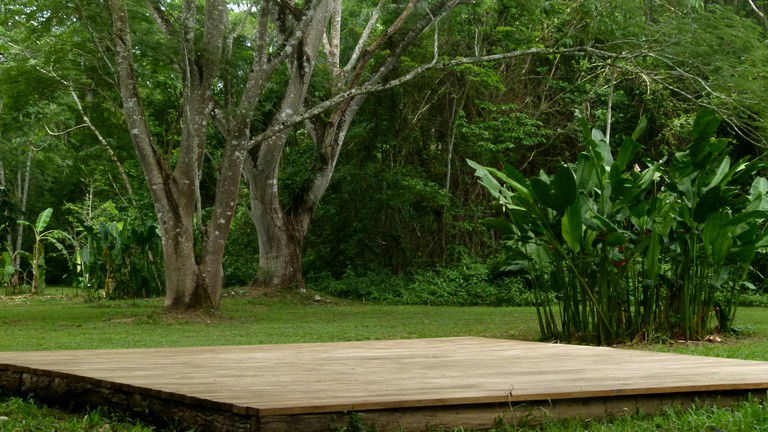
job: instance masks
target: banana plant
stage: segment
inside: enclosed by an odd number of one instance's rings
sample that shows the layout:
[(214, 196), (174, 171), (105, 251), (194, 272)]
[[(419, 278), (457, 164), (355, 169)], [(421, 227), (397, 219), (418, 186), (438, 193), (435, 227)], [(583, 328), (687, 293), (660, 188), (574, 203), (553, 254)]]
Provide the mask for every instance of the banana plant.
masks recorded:
[(14, 281), (14, 277), (18, 278), (18, 269), (14, 266), (14, 262), (13, 257), (10, 252), (5, 251), (2, 255), (2, 279), (3, 283), (8, 287), (11, 294), (16, 294), (17, 285)]
[(39, 214), (34, 225), (24, 220), (18, 222), (31, 227), (35, 236), (32, 254), (28, 256), (31, 264), (32, 274), (32, 283), (31, 288), (33, 294), (38, 294), (45, 287), (45, 243), (49, 243), (56, 247), (59, 251), (69, 257), (69, 253), (63, 244), (58, 240), (64, 240), (74, 245), (74, 241), (70, 235), (63, 231), (54, 229), (46, 230), (48, 224), (52, 215), (53, 209), (49, 208)]

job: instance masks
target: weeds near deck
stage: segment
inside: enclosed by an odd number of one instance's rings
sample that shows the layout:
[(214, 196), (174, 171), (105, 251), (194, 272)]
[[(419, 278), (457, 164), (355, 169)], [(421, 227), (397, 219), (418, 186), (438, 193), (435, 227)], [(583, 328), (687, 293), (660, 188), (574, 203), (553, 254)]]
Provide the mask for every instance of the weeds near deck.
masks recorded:
[(349, 418), (349, 425), (338, 430), (338, 432), (376, 432), (376, 428), (374, 424), (369, 424), (365, 422), (364, 414), (352, 412)]
[(76, 432), (90, 431), (99, 432), (150, 432), (156, 429), (128, 420), (120, 420), (106, 414), (102, 410), (96, 409), (83, 414), (73, 414), (60, 410), (43, 406), (30, 399), (24, 399), (16, 397), (0, 398), (0, 431), (43, 431)]

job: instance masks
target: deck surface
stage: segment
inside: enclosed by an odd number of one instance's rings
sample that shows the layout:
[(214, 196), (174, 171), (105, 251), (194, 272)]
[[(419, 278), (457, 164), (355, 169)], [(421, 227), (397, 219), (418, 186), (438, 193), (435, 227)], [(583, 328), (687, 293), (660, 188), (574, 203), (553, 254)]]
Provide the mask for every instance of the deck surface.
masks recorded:
[(56, 351), (50, 352), (0, 352), (0, 369), (22, 372), (43, 372), (52, 376), (80, 377), (90, 383), (191, 403), (204, 402), (235, 413), (262, 417), (267, 416), (456, 405), (680, 393), (725, 390), (768, 390), (768, 363), (762, 362), (629, 350), (468, 337), (450, 338), (305, 344), (155, 349)]

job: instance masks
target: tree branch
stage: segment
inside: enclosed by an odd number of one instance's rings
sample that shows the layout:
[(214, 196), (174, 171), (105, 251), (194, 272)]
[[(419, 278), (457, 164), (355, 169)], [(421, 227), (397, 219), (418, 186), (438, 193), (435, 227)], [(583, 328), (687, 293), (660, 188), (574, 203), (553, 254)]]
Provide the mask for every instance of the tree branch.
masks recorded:
[(166, 36), (170, 36), (173, 30), (173, 26), (167, 15), (157, 0), (146, 0), (146, 4), (153, 18), (161, 30)]
[(381, 12), (381, 8), (384, 0), (380, 0), (379, 2), (373, 10), (369, 19), (348, 62), (344, 67), (342, 71), (342, 76), (348, 76), (352, 68), (356, 66), (358, 61), (369, 38), (371, 33), (377, 22)]
[(251, 140), (251, 145), (273, 137), (285, 129), (295, 126), (324, 112), (334, 106), (347, 100), (360, 95), (386, 90), (403, 84), (431, 70), (439, 70), (463, 65), (492, 62), (530, 55), (593, 55), (606, 58), (617, 59), (634, 57), (630, 55), (613, 53), (589, 47), (577, 47), (562, 49), (533, 48), (500, 54), (472, 57), (467, 57), (441, 62), (430, 63), (416, 68), (402, 76), (384, 83), (371, 82), (345, 91), (291, 118), (274, 124), (266, 130)]

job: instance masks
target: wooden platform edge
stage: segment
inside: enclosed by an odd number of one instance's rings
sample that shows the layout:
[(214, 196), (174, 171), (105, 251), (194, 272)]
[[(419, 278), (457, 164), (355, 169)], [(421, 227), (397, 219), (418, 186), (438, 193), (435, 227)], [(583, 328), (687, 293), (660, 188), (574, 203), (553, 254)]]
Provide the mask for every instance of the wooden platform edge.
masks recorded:
[(641, 413), (651, 414), (667, 406), (689, 406), (693, 404), (727, 405), (742, 399), (768, 399), (768, 386), (740, 386), (728, 389), (703, 386), (695, 391), (677, 392), (673, 389), (658, 389), (659, 393), (653, 393), (649, 390), (635, 394), (622, 394), (610, 391), (598, 397), (592, 392), (554, 394), (544, 399), (516, 398), (512, 394), (502, 401), (485, 398), (459, 404), (449, 399), (416, 401), (408, 406), (400, 404), (359, 404), (341, 407), (328, 406), (324, 412), (310, 412), (292, 413), (287, 410), (262, 411), (128, 385), (104, 382), (86, 377), (11, 365), (0, 365), (0, 392), (34, 396), (42, 402), (78, 406), (106, 406), (126, 412), (156, 424), (169, 425), (177, 429), (193, 428), (200, 431), (286, 432), (292, 431), (317, 432), (335, 431), (349, 426), (354, 421), (375, 427), (379, 431), (409, 431), (445, 428), (485, 429), (501, 425), (536, 424), (554, 419), (571, 418), (585, 419)]
[(27, 394), (44, 390), (64, 393), (66, 382), (75, 383), (75, 388), (84, 387), (100, 389), (100, 393), (109, 392), (122, 392), (133, 395), (172, 401), (216, 411), (256, 417), (335, 413), (342, 412), (388, 410), (396, 408), (408, 409), (430, 407), (467, 406), (494, 404), (517, 404), (541, 401), (578, 400), (624, 397), (640, 397), (657, 395), (718, 393), (733, 391), (745, 394), (768, 394), (768, 382), (720, 384), (695, 384), (683, 386), (648, 387), (633, 389), (591, 390), (568, 392), (548, 392), (540, 394), (530, 394), (516, 395), (513, 388), (509, 393), (490, 396), (451, 398), (428, 398), (392, 401), (362, 402), (346, 404), (324, 404), (296, 407), (262, 408), (216, 401), (189, 395), (100, 379), (77, 374), (5, 363), (0, 363), (0, 389), (19, 394)]
[(388, 410), (398, 408), (406, 409), (432, 407), (469, 406), (493, 404), (503, 404), (510, 405), (532, 403), (543, 401), (580, 400), (631, 397), (641, 398), (685, 394), (716, 394), (733, 392), (745, 395), (768, 395), (768, 383), (760, 384), (706, 385), (697, 385), (674, 387), (644, 388), (635, 390), (616, 390), (549, 393), (538, 394), (497, 396), (450, 398), (399, 400), (400, 401), (330, 405), (316, 405), (308, 407), (263, 408), (259, 409), (249, 408), (245, 413), (262, 417), (290, 415), (319, 414), (339, 412)]
[(295, 415), (262, 416), (253, 432), (325, 432), (352, 429), (352, 423), (368, 426), (373, 430), (388, 432), (402, 431), (451, 430), (459, 428), (463, 430), (484, 430), (506, 426), (533, 426), (550, 421), (565, 419), (579, 419), (583, 421), (608, 417), (641, 414), (653, 414), (667, 407), (687, 408), (693, 405), (716, 406), (728, 406), (742, 400), (753, 399), (767, 400), (765, 392), (757, 394), (741, 391), (721, 391), (717, 392), (695, 392), (680, 394), (603, 397), (550, 400), (541, 400), (513, 403), (492, 403), (366, 410), (359, 409), (350, 411)]
[[(6, 365), (0, 364), (0, 395), (30, 396), (41, 402), (69, 409), (76, 409), (106, 407), (130, 414), (154, 424), (170, 426), (173, 430), (224, 431), (258, 431), (258, 416), (253, 416), (245, 413), (245, 409), (203, 399), (165, 392), (155, 391), (141, 387), (105, 382), (77, 375), (37, 370), (33, 368), (17, 367), (10, 368)], [(200, 425), (206, 425), (201, 430)]]

